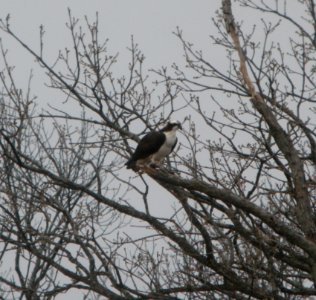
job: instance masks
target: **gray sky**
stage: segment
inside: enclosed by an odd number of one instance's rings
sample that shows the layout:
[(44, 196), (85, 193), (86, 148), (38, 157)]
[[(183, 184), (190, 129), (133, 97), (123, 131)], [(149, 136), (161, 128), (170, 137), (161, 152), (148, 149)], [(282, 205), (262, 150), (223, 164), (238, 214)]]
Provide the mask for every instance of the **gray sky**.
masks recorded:
[[(183, 31), (186, 39), (194, 43), (199, 48), (213, 55), (213, 51), (208, 36), (215, 33), (211, 18), (220, 5), (220, 1), (201, 0), (197, 1), (185, 0), (136, 0), (132, 1), (112, 0), (99, 1), (95, 0), (58, 0), (54, 1), (42, 0), (0, 0), (0, 18), (5, 19), (6, 15), (10, 14), (11, 29), (24, 41), (36, 51), (39, 51), (39, 28), (42, 23), (46, 32), (44, 40), (44, 57), (50, 61), (54, 61), (60, 48), (71, 47), (71, 40), (69, 32), (65, 25), (68, 20), (68, 6), (71, 10), (73, 16), (80, 19), (82, 25), (84, 21), (84, 16), (88, 17), (91, 22), (95, 19), (96, 11), (99, 15), (100, 39), (109, 39), (109, 50), (114, 53), (119, 52), (119, 63), (123, 73), (130, 58), (126, 49), (130, 44), (132, 34), (146, 58), (145, 68), (151, 68), (166, 65), (170, 65), (175, 61), (182, 61), (182, 48), (178, 40), (172, 33), (178, 25)], [(16, 67), (15, 74), (18, 85), (22, 88), (26, 86), (30, 69), (34, 68), (34, 78), (32, 86), (33, 94), (37, 94), (42, 104), (54, 101), (53, 92), (45, 87), (41, 73), (36, 67), (33, 59), (9, 37), (0, 33), (4, 45), (9, 51), (9, 62)], [(159, 193), (149, 209), (153, 210), (165, 207)], [(80, 299), (80, 292), (72, 291), (64, 296), (58, 296), (57, 300), (70, 299)], [(170, 201), (170, 197), (164, 197), (166, 201)]]
[[(115, 0), (49, 0), (0, 0), (0, 18), (5, 19), (7, 13), (11, 15), (10, 23), (12, 28), (18, 36), (35, 50), (39, 50), (39, 26), (43, 24), (46, 32), (45, 37), (44, 57), (51, 61), (57, 56), (58, 50), (71, 46), (70, 34), (65, 25), (68, 20), (68, 6), (71, 10), (73, 16), (80, 19), (83, 25), (85, 15), (93, 22), (97, 11), (99, 16), (100, 39), (109, 38), (109, 50), (113, 53), (120, 52), (119, 60), (122, 67), (122, 73), (126, 69), (125, 65), (129, 62), (129, 56), (126, 48), (130, 45), (131, 35), (135, 36), (134, 41), (138, 43), (146, 58), (145, 68), (152, 68), (171, 64), (175, 61), (181, 61), (183, 52), (180, 43), (172, 33), (178, 25), (183, 31), (186, 40), (193, 42), (197, 49), (202, 49), (206, 56), (213, 57), (216, 62), (220, 64), (225, 62), (218, 58), (223, 57), (222, 50), (212, 44), (209, 36), (218, 32), (212, 23), (211, 18), (215, 16), (215, 11), (220, 9), (221, 1), (217, 0), (135, 0), (131, 1)], [(34, 67), (34, 60), (10, 38), (0, 33), (5, 46), (9, 51), (9, 61), (16, 66), (16, 76), (17, 82), (21, 87), (26, 86), (29, 70)], [(44, 85), (40, 73), (35, 73), (32, 91), (45, 101), (50, 101), (51, 96), (50, 92)], [(242, 15), (237, 13), (236, 17), (250, 23), (260, 18), (252, 14)], [(57, 300), (68, 299), (75, 299), (76, 292), (72, 292), (73, 298), (65, 295), (65, 297), (59, 296)], [(163, 203), (159, 201), (158, 206), (162, 207)]]
[[(0, 0), (1, 11), (0, 16), (3, 20), (9, 12), (12, 27), (19, 35), (25, 41), (39, 50), (39, 26), (43, 24), (46, 32), (45, 39), (45, 57), (55, 57), (58, 50), (71, 45), (70, 36), (65, 24), (68, 20), (67, 7), (71, 9), (73, 16), (83, 20), (86, 15), (92, 22), (95, 18), (95, 13), (99, 12), (100, 37), (110, 40), (109, 47), (112, 52), (120, 52), (120, 61), (128, 62), (126, 47), (130, 45), (131, 34), (146, 56), (148, 68), (155, 66), (168, 65), (177, 60), (182, 52), (180, 44), (172, 33), (177, 26), (182, 28), (187, 38), (202, 48), (209, 47), (210, 43), (207, 38), (211, 33), (211, 17), (219, 7), (220, 1), (201, 0), (197, 2), (188, 0), (162, 0), (158, 1), (150, 0), (136, 0), (132, 1), (112, 0), (99, 1), (95, 0), (61, 0), (57, 1), (39, 0)], [(33, 65), (33, 61), (28, 60), (26, 53), (16, 48), (14, 43), (8, 41), (6, 37), (1, 36), (10, 52), (11, 63), (19, 67), (28, 69)]]

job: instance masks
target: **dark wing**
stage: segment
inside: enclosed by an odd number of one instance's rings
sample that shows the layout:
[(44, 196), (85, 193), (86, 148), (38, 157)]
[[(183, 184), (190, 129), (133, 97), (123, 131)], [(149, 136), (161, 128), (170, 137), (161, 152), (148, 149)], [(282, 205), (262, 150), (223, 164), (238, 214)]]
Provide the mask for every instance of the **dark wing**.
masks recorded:
[(161, 132), (151, 132), (144, 136), (140, 141), (133, 155), (132, 156), (135, 161), (140, 160), (138, 159), (143, 159), (156, 152), (157, 152), (165, 140), (165, 135)]
[(161, 132), (151, 132), (144, 136), (140, 141), (131, 157), (126, 164), (129, 169), (137, 160), (146, 158), (152, 154), (158, 151), (161, 145), (164, 143), (165, 139), (165, 135)]

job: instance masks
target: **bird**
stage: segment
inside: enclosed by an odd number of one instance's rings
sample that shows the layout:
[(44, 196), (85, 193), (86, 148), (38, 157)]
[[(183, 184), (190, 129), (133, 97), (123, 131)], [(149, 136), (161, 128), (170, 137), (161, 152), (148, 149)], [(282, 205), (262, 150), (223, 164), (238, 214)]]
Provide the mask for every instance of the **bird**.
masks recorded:
[(126, 163), (127, 169), (132, 169), (136, 171), (145, 166), (148, 166), (152, 168), (156, 168), (160, 166), (162, 162), (174, 149), (177, 143), (177, 138), (176, 133), (178, 129), (182, 129), (181, 123), (179, 121), (169, 120), (166, 124), (161, 130), (157, 131), (153, 131), (145, 135), (139, 142), (134, 152)]

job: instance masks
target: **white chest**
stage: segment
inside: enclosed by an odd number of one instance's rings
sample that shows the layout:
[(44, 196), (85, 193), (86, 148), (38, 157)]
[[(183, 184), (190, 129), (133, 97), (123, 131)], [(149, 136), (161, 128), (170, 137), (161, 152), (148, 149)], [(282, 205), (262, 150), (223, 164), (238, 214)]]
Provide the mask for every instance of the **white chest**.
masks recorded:
[(165, 132), (166, 140), (165, 142), (160, 148), (156, 154), (154, 154), (153, 159), (155, 161), (159, 161), (163, 159), (171, 153), (172, 149), (175, 144), (177, 139), (175, 131), (171, 131), (169, 132)]
[(176, 135), (176, 131), (172, 131), (164, 133), (166, 137), (165, 145), (170, 146), (171, 148), (173, 147), (175, 143), (177, 138)]

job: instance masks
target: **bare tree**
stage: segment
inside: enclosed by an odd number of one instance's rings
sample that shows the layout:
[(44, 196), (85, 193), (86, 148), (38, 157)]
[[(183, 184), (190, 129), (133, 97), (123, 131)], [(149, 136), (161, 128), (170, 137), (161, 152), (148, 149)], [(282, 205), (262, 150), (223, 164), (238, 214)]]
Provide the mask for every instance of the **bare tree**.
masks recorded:
[[(0, 30), (10, 36), (34, 58), (47, 75), (49, 87), (65, 102), (65, 106), (51, 105), (43, 111), (32, 94), (31, 86), (25, 91), (17, 87), (5, 47), (1, 47), (4, 66), (1, 71), (0, 172), (0, 227), (1, 253), (0, 294), (3, 299), (53, 299), (74, 289), (81, 290), (85, 299), (244, 299), (305, 299), (316, 294), (316, 225), (315, 210), (316, 198), (315, 58), (316, 17), (314, 0), (297, 1), (296, 6), (304, 11), (304, 17), (287, 11), (286, 1), (235, 1), (236, 9), (259, 14), (263, 17), (254, 28), (248, 28), (233, 14), (231, 0), (222, 0), (222, 6), (214, 23), (219, 33), (211, 37), (214, 47), (221, 47), (227, 55), (220, 68), (216, 59), (210, 60), (186, 41), (180, 29), (175, 34), (183, 46), (186, 68), (176, 65), (169, 71), (165, 68), (149, 72), (143, 70), (144, 57), (133, 40), (129, 49), (131, 58), (125, 76), (115, 76), (118, 56), (108, 53), (107, 42), (100, 41), (97, 22), (86, 21), (86, 33), (78, 25), (78, 21), (69, 14), (69, 25), (74, 48), (59, 52), (56, 62), (50, 64), (44, 56), (43, 43), (39, 52), (26, 45), (10, 27), (9, 19), (2, 21)], [(184, 120), (185, 133), (180, 138), (181, 144), (161, 169), (145, 168), (143, 174), (125, 170), (124, 163), (141, 135), (153, 129), (175, 113), (192, 116)], [(168, 206), (164, 211), (156, 211), (152, 200), (157, 190), (157, 185)], [(277, 43), (278, 36), (290, 30), (287, 44)], [(148, 81), (156, 79), (156, 87)]]

